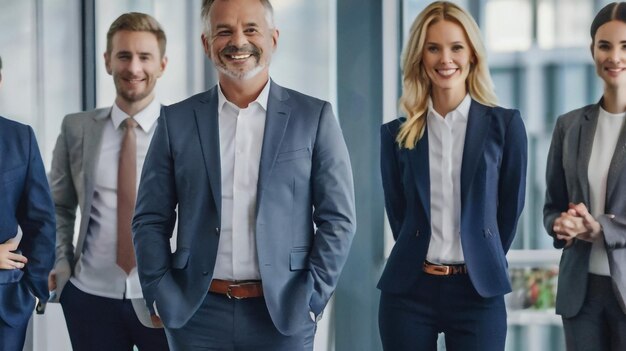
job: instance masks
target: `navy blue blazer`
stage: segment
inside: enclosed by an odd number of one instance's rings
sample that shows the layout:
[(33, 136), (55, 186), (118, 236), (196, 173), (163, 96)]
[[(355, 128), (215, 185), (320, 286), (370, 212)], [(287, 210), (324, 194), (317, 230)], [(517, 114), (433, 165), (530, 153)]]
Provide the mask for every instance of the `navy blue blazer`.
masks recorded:
[(55, 218), (54, 209), (43, 164), (34, 134), (31, 127), (0, 117), (0, 244), (17, 235), (18, 224), (24, 234), (18, 248), (29, 261), (22, 270), (0, 270), (0, 319), (12, 326), (18, 326), (28, 320), (34, 308), (34, 295), (44, 302), (48, 300), (48, 290), (47, 279), (54, 262), (55, 230)]
[[(497, 107), (489, 107), (472, 100), (468, 121), (461, 168), (461, 239), (463, 252), (471, 281), (479, 294), (484, 297), (502, 295), (511, 291), (507, 268), (506, 254), (514, 237), (518, 220), (524, 205), (527, 158), (527, 141), (525, 129), (519, 111)], [(386, 209), (393, 235), (396, 241), (378, 285), (379, 289), (389, 293), (404, 294), (418, 289), (431, 234), (430, 209), (430, 190), (428, 128), (413, 150), (399, 147), (396, 138), (403, 119), (397, 119), (381, 126), (381, 167)]]
[[(255, 230), (258, 260), (266, 305), (276, 328), (285, 335), (293, 335), (306, 323), (312, 323), (309, 311), (319, 316), (331, 297), (344, 264), (356, 229), (353, 182), (349, 156), (339, 125), (328, 103), (282, 87), (271, 81), (269, 93), (257, 188)], [(205, 298), (213, 273), (220, 236), (221, 216), (221, 173), (217, 86), (208, 91), (163, 109), (143, 168), (133, 226), (138, 271), (145, 299), (151, 309), (154, 304), (166, 327), (179, 329), (192, 317)], [(169, 240), (178, 216), (177, 251), (171, 255)]]

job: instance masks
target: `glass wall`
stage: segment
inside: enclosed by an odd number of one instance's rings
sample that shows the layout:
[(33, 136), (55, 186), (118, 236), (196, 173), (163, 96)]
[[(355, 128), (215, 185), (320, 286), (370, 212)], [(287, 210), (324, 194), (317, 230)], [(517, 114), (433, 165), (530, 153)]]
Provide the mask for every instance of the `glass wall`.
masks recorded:
[(272, 59), (271, 74), (276, 83), (325, 100), (332, 102), (336, 111), (336, 0), (313, 1), (301, 0), (276, 0), (272, 1), (275, 11), (275, 21), (280, 33), (277, 50)]
[(0, 89), (0, 115), (31, 125), (35, 131), (46, 166), (50, 162), (53, 147), (58, 134), (63, 116), (68, 113), (78, 111), (80, 107), (81, 86), (80, 75), (80, 35), (79, 0), (26, 0), (22, 1), (0, 0), (0, 53), (3, 63), (2, 75), (3, 83)]

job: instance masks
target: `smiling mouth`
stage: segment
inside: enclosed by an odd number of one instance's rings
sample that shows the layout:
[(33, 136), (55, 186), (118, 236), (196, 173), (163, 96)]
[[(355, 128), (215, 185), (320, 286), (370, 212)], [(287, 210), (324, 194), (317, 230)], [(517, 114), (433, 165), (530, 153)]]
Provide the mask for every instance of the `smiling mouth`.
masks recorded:
[(127, 82), (131, 84), (137, 84), (142, 82), (146, 79), (142, 78), (136, 78), (132, 79), (123, 79)]
[(234, 55), (227, 55), (230, 59), (237, 60), (244, 60), (252, 56), (252, 54), (241, 54), (237, 55), (233, 54)]
[(459, 69), (455, 68), (447, 68), (445, 69), (436, 69), (435, 71), (440, 75), (444, 77), (448, 77), (454, 74)]
[(623, 68), (606, 68), (604, 69), (611, 73), (619, 73), (623, 71), (625, 69)]

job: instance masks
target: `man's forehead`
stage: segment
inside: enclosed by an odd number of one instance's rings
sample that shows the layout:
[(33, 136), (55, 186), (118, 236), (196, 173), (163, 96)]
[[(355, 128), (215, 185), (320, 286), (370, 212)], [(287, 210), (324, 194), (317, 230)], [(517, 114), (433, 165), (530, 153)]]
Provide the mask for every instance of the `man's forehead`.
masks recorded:
[(112, 51), (128, 51), (145, 50), (149, 51), (153, 49), (158, 49), (158, 40), (155, 34), (147, 31), (127, 31), (126, 30), (115, 33), (112, 39)]
[(259, 25), (266, 24), (266, 9), (259, 0), (217, 0), (210, 8), (209, 16), (213, 26), (233, 22), (238, 22), (246, 24), (254, 24)]

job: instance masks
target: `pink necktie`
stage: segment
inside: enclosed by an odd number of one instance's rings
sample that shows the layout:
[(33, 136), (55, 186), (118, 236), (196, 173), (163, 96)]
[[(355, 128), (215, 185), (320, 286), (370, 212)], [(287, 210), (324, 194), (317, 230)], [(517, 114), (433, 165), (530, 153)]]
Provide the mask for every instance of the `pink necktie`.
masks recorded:
[(131, 118), (127, 118), (124, 122), (125, 128), (121, 146), (118, 169), (117, 202), (117, 231), (118, 235), (117, 246), (117, 265), (123, 269), (127, 274), (136, 266), (136, 262), (132, 240), (131, 225), (136, 199), (136, 138), (135, 129), (138, 125), (136, 121)]

